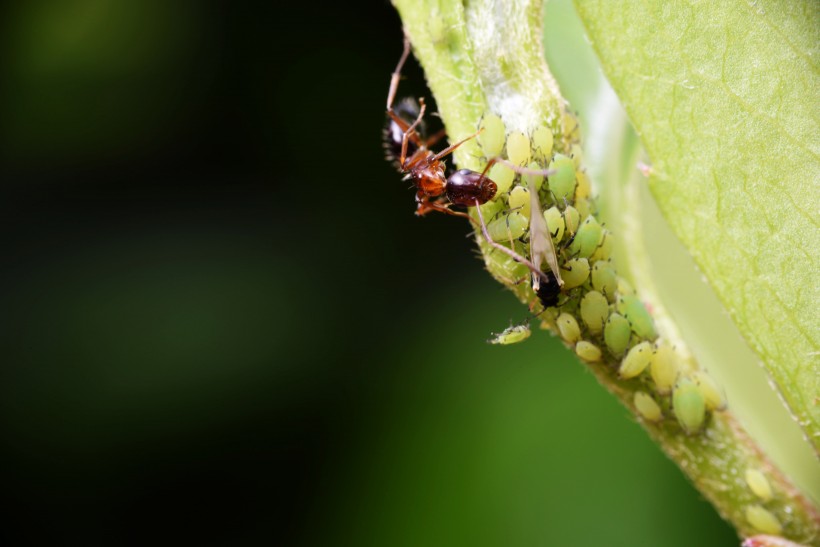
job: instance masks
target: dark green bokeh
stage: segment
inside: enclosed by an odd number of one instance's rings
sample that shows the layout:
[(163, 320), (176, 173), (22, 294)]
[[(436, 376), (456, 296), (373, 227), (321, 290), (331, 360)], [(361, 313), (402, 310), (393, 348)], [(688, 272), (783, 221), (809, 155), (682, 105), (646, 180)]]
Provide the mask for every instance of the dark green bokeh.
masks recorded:
[[(1, 77), (6, 91), (0, 99), (4, 235), (2, 342), (5, 353), (0, 381), (7, 523), (0, 534), (10, 544), (42, 543), (100, 545), (176, 541), (185, 544), (438, 545), (728, 545), (736, 541), (728, 529), (620, 407), (550, 335), (538, 331), (526, 344), (508, 348), (485, 345), (488, 334), (527, 313), (480, 269), (464, 224), (449, 217), (414, 218), (411, 192), (381, 156), (379, 137), (388, 78), (400, 51), (400, 24), (390, 5), (265, 8), (206, 2), (78, 0), (48, 5), (29, 3), (1, 8)], [(424, 94), (420, 72), (412, 66), (402, 92)]]

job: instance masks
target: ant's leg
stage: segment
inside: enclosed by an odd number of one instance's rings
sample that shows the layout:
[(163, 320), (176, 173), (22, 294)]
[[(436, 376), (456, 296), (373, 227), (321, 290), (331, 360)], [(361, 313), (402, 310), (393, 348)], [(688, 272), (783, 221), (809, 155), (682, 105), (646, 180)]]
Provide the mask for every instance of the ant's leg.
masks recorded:
[(448, 147), (437, 154), (429, 161), (431, 162), (436, 161), (452, 153), (456, 149), (464, 143), (474, 138), (482, 132), (483, 128), (475, 133)]
[(448, 214), (454, 216), (466, 218), (474, 224), (478, 223), (466, 213), (460, 211), (456, 211), (448, 207), (446, 202), (438, 201), (431, 201), (425, 196), (421, 195), (417, 195), (417, 207), (416, 216), (423, 216), (432, 211), (436, 211)]
[(506, 254), (518, 262), (528, 267), (533, 273), (537, 275), (545, 281), (548, 281), (545, 274), (529, 260), (510, 249), (496, 242), (491, 238), (482, 214), (479, 202), (476, 200), (476, 208), (480, 222), (480, 226), (485, 239), (490, 246)]
[[(404, 131), (402, 141), (400, 160), (400, 164), (404, 170), (405, 166), (406, 156), (408, 137), (413, 136), (414, 140), (419, 146), (423, 146), (423, 144), (415, 131), (415, 127), (421, 122), (426, 109), (426, 105), (423, 98), (419, 98), (420, 107), (419, 114), (414, 122)], [(395, 120), (399, 117), (390, 111), (391, 117)]]
[(446, 130), (442, 129), (435, 134), (428, 138), (424, 143), (427, 148), (429, 148), (434, 145), (439, 141), (446, 136)]
[(410, 42), (405, 35), (404, 42), (404, 49), (397, 66), (391, 76), (391, 80), (387, 100), (386, 109), (388, 112), (392, 112), (392, 105), (394, 101), (401, 75), (401, 71), (406, 60), (410, 52)]

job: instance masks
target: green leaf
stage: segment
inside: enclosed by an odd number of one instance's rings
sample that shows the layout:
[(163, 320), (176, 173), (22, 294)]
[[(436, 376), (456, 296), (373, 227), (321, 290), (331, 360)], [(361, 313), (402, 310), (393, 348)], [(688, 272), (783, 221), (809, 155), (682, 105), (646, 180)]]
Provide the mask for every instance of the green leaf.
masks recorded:
[(820, 204), (820, 101), (816, 91), (820, 86), (818, 27), (820, 23), (820, 4), (815, 2), (685, 3), (660, 4), (647, 0), (625, 3), (596, 0), (575, 1), (608, 78), (620, 97), (650, 157), (653, 171), (648, 182), (664, 216), (694, 257), (745, 338), (758, 355), (817, 452), (820, 441), (820, 326), (817, 244)]

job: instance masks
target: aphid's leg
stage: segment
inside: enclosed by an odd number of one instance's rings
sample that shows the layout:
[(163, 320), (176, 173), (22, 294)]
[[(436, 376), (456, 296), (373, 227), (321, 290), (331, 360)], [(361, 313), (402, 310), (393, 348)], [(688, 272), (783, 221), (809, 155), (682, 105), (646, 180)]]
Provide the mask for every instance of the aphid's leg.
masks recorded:
[(529, 260), (510, 249), (496, 242), (491, 238), (482, 214), (479, 202), (476, 199), (476, 208), (480, 222), (480, 226), (485, 239), (490, 246), (506, 254), (518, 262), (526, 266), (535, 274), (547, 281), (546, 275)]

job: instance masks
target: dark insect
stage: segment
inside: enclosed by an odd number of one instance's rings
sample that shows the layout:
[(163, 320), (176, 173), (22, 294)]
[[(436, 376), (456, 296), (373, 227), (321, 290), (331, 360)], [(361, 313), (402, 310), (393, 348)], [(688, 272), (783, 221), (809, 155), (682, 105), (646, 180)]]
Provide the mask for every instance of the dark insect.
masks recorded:
[(428, 149), (443, 136), (441, 132), (426, 140), (423, 136), (422, 124), (426, 107), (423, 99), (419, 100), (418, 110), (414, 120), (409, 122), (413, 109), (410, 102), (402, 101), (395, 109), (393, 105), (402, 68), (410, 52), (410, 42), (405, 39), (403, 54), (392, 76), (387, 101), (387, 115), (389, 119), (384, 137), (384, 145), (389, 159), (393, 159), (398, 169), (414, 182), (416, 190), (417, 215), (422, 216), (433, 210), (470, 218), (466, 213), (451, 210), (449, 205), (472, 206), (485, 203), (496, 195), (497, 185), (485, 175), (492, 163), (481, 173), (465, 169), (459, 170), (446, 178), (444, 158), (465, 142), (477, 136), (478, 132), (446, 148), (437, 154)]

